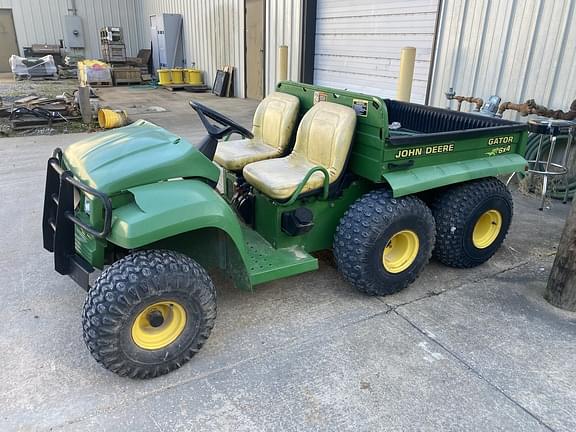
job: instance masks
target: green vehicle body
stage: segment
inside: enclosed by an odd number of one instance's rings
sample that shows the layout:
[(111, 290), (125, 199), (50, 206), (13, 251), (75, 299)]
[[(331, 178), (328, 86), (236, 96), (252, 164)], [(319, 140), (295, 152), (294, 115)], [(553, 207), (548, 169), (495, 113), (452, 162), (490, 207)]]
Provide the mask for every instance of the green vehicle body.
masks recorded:
[[(526, 127), (517, 123), (490, 119), (492, 125), (459, 131), (423, 134), (408, 130), (389, 129), (388, 102), (380, 98), (357, 93), (291, 82), (280, 82), (276, 90), (297, 96), (300, 100), (300, 117), (319, 99), (350, 106), (357, 111), (357, 124), (347, 167), (349, 181), (336, 193), (325, 184), (324, 190), (301, 196), (297, 193), (286, 202), (278, 202), (255, 190), (253, 220), (250, 226), (244, 223), (231, 205), (238, 174), (220, 169), (186, 140), (143, 120), (126, 127), (99, 134), (69, 146), (63, 153), (61, 164), (83, 183), (109, 196), (112, 204), (111, 230), (105, 239), (99, 239), (79, 226), (75, 226), (75, 250), (90, 266), (101, 269), (115, 260), (115, 251), (126, 252), (147, 248), (163, 248), (186, 253), (204, 266), (221, 268), (229, 274), (238, 287), (249, 290), (255, 285), (318, 268), (318, 261), (311, 253), (331, 248), (335, 231), (341, 218), (353, 202), (373, 188), (388, 187), (395, 197), (432, 191), (437, 188), (470, 180), (525, 170), (526, 163), (522, 156), (528, 139)], [(304, 206), (312, 211), (315, 223), (311, 231), (298, 235), (290, 235), (282, 229), (282, 214)], [(79, 219), (94, 227), (102, 227), (103, 211), (100, 201), (82, 193), (76, 214)], [(425, 107), (444, 122), (454, 118), (482, 123), (483, 117)], [(215, 188), (221, 176), (223, 185), (223, 194)]]

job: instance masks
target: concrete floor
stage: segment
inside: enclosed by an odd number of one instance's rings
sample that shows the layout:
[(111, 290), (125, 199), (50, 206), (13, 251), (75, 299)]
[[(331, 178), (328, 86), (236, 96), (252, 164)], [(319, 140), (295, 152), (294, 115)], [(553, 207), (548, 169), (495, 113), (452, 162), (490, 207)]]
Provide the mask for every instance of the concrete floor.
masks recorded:
[[(20, 430), (83, 431), (101, 430), (180, 431), (266, 431), (270, 430), (433, 431), (576, 431), (576, 362), (576, 316), (547, 305), (542, 296), (567, 208), (556, 201), (544, 212), (536, 211), (538, 200), (515, 193), (515, 218), (507, 241), (491, 262), (471, 270), (449, 269), (433, 261), (414, 284), (395, 296), (371, 298), (355, 292), (328, 262), (322, 262), (319, 271), (259, 286), (254, 293), (240, 292), (216, 274), (220, 314), (215, 329), (202, 351), (180, 370), (150, 381), (133, 381), (107, 372), (92, 359), (82, 340), (80, 315), (85, 293), (67, 278), (53, 272), (52, 256), (42, 249), (40, 228), (46, 159), (55, 146), (65, 146), (86, 134), (0, 139), (0, 225), (0, 285), (3, 317), (0, 321), (0, 362), (3, 371), (0, 398), (0, 431)], [(197, 95), (120, 88), (101, 92), (103, 99), (118, 107), (133, 105), (160, 105), (170, 111), (143, 116), (194, 141), (204, 134), (187, 101), (192, 96), (248, 125), (256, 102)]]

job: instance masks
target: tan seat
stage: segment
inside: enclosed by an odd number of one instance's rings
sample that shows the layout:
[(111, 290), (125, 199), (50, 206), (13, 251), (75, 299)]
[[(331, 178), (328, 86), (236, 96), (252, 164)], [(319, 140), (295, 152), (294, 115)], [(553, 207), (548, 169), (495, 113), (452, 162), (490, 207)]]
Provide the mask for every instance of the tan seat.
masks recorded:
[[(321, 166), (328, 170), (330, 183), (334, 182), (342, 173), (350, 148), (356, 122), (355, 111), (351, 108), (338, 104), (326, 102), (320, 102), (315, 105), (304, 115), (298, 129), (295, 146), (291, 154), (286, 157), (250, 163), (244, 167), (243, 172), (246, 181), (259, 190), (272, 198), (282, 200), (290, 198), (309, 170), (314, 167)], [(302, 193), (322, 187), (324, 176), (321, 172), (317, 172), (312, 175), (303, 189)]]
[(227, 169), (233, 171), (239, 171), (249, 163), (281, 156), (286, 151), (296, 123), (299, 109), (299, 99), (295, 96), (278, 92), (274, 92), (268, 96), (259, 104), (254, 115), (252, 131), (254, 135), (254, 139), (248, 139), (219, 142), (214, 158), (215, 162)]

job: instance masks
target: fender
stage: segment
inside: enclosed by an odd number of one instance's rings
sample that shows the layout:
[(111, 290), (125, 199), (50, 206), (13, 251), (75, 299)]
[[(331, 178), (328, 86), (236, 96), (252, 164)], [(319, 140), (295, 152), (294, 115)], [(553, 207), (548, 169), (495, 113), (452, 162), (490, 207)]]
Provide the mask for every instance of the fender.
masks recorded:
[(394, 198), (416, 193), (448, 185), (486, 177), (512, 173), (525, 170), (527, 166), (527, 161), (517, 153), (497, 156), (416, 168), (399, 171), (388, 172), (382, 175), (392, 189)]
[(245, 266), (246, 262), (246, 252), (243, 232), (238, 218), (232, 209), (216, 190), (202, 181), (195, 179), (165, 181), (127, 189), (134, 198), (133, 202), (113, 210), (112, 230), (107, 240), (126, 249), (137, 249), (177, 235), (206, 228), (215, 228), (227, 234), (236, 247)]

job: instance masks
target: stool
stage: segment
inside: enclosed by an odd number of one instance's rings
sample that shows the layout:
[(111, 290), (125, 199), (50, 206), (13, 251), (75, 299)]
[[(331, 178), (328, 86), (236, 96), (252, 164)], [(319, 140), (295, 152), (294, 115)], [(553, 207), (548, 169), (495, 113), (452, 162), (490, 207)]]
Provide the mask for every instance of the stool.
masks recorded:
[[(574, 135), (576, 135), (576, 123), (571, 121), (563, 120), (556, 120), (544, 118), (536, 118), (528, 121), (529, 131), (540, 135), (540, 137), (535, 158), (527, 161), (532, 166), (528, 170), (529, 175), (540, 175), (543, 177), (542, 190), (542, 201), (539, 210), (543, 210), (547, 189), (549, 176), (555, 176), (564, 175), (566, 183), (566, 190), (563, 202), (567, 203), (568, 193), (568, 171), (567, 162)], [(560, 163), (551, 162), (554, 153), (558, 136), (563, 136), (568, 135), (568, 138), (562, 159)], [(541, 159), (543, 151), (543, 141), (544, 135), (549, 135), (550, 139), (550, 146), (546, 160)], [(513, 177), (514, 173), (509, 180)]]

